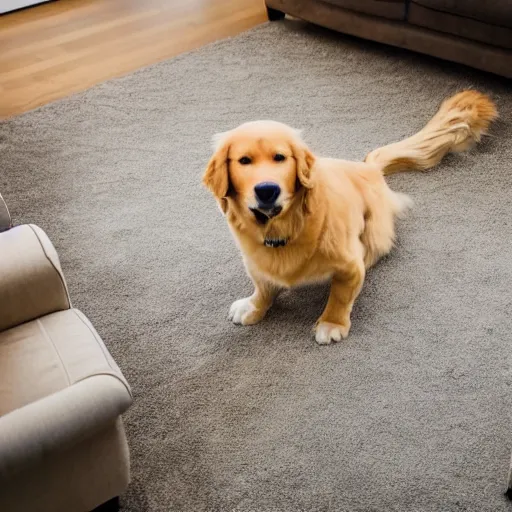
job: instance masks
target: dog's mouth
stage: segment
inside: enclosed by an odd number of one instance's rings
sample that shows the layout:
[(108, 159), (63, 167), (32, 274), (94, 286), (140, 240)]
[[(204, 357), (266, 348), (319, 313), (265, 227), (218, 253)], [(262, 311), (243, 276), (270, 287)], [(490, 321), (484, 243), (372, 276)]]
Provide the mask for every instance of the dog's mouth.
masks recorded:
[(283, 247), (287, 245), (288, 241), (288, 239), (265, 239), (263, 244), (267, 247), (277, 248), (278, 247)]
[(265, 225), (268, 221), (280, 214), (282, 210), (282, 206), (275, 206), (271, 208), (249, 208), (255, 217), (256, 221), (261, 225)]

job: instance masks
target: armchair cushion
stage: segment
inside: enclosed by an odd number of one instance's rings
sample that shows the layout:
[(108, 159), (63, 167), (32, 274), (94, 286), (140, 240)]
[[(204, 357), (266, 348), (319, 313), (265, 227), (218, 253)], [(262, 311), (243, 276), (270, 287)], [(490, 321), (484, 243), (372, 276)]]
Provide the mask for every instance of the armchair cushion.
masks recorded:
[(127, 390), (129, 389), (124, 377), (92, 325), (82, 313), (75, 309), (70, 309), (48, 315), (0, 333), (0, 417), (49, 395), (60, 391), (91, 376), (100, 375), (110, 375), (114, 378), (121, 381)]

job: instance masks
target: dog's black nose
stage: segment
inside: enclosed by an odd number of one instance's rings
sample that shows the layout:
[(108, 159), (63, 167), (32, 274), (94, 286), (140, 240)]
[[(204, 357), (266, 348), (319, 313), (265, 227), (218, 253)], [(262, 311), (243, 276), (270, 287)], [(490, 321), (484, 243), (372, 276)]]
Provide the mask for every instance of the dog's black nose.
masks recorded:
[(280, 186), (275, 183), (269, 182), (264, 182), (255, 186), (254, 191), (257, 198), (261, 206), (266, 207), (273, 206), (275, 202), (279, 196), (281, 192)]

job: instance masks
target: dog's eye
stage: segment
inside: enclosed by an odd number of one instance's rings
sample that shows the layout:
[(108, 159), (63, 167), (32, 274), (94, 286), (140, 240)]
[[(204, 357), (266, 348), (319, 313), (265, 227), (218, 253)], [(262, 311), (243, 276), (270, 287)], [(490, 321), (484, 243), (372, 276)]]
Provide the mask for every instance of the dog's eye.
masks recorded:
[(273, 160), (277, 162), (281, 162), (285, 160), (286, 159), (285, 155), (277, 153), (277, 154), (274, 155)]
[(241, 165), (248, 165), (252, 162), (251, 158), (247, 157), (248, 156), (243, 156), (238, 160)]

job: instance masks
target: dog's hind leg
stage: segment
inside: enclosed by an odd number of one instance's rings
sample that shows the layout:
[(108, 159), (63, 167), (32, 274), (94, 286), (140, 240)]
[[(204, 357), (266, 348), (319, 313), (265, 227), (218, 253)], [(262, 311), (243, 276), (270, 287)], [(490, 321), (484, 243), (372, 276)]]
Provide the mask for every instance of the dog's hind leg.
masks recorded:
[(396, 218), (404, 214), (406, 210), (412, 206), (412, 201), (408, 196), (391, 191), (384, 183), (382, 192), (379, 196), (378, 203), (372, 202), (365, 213), (365, 227), (360, 239), (365, 249), (364, 262), (367, 269), (374, 265), (378, 260), (389, 253), (393, 249), (395, 238), (395, 222)]

